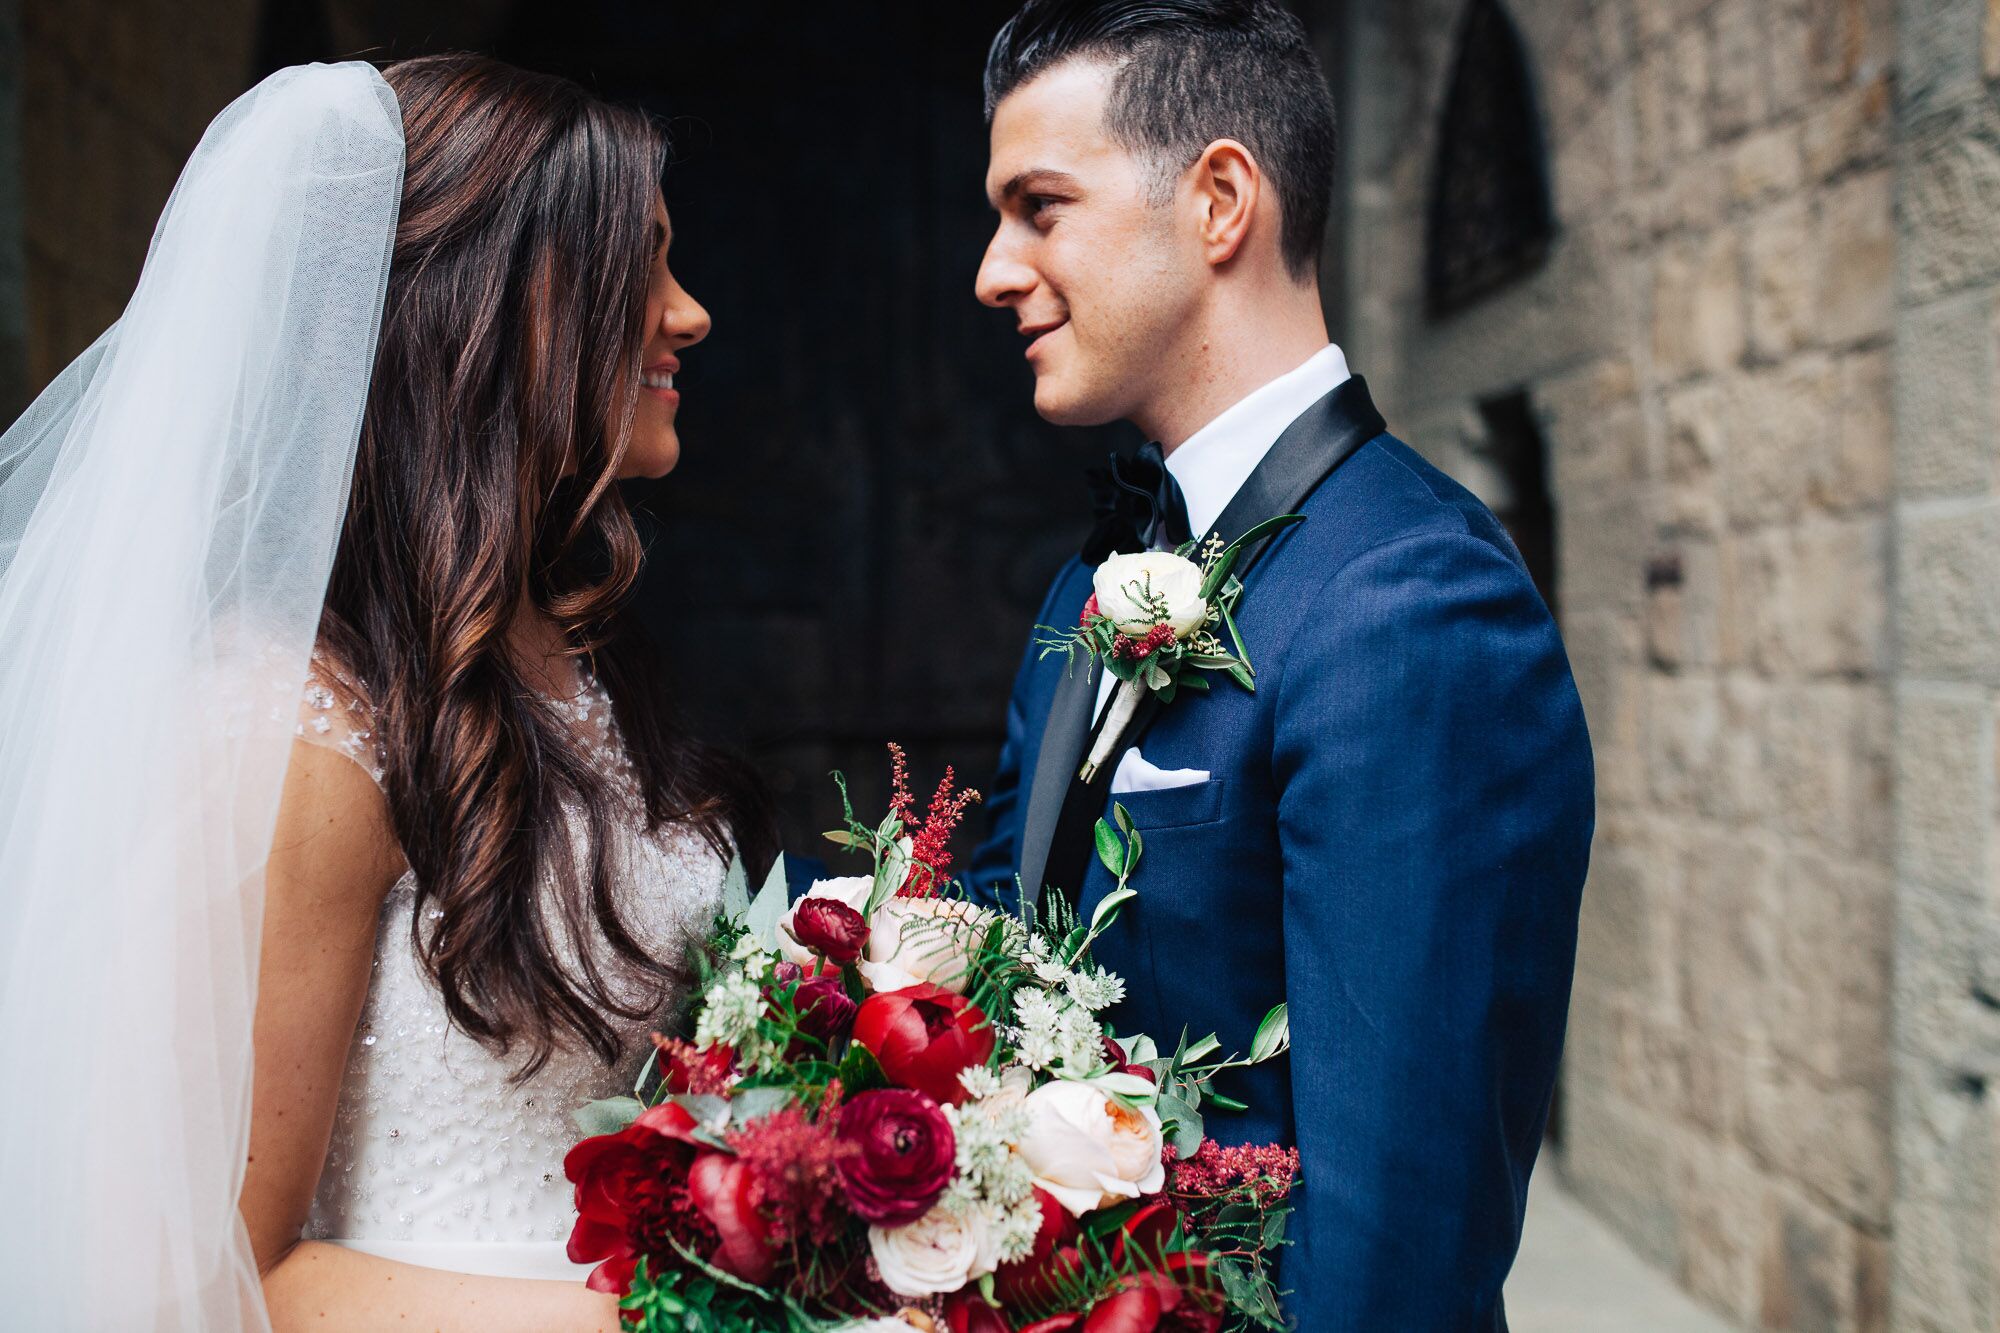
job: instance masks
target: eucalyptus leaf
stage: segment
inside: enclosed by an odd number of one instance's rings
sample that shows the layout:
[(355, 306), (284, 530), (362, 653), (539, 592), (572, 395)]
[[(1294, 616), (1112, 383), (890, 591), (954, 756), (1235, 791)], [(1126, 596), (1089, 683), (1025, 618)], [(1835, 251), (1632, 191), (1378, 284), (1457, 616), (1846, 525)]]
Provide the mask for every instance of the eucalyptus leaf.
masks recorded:
[(744, 919), (748, 932), (774, 952), (779, 946), (779, 923), (789, 906), (784, 856), (780, 853), (764, 883), (749, 906)]
[(732, 1125), (740, 1126), (782, 1109), (794, 1100), (790, 1090), (777, 1087), (761, 1087), (739, 1092), (729, 1100), (729, 1112)]
[(645, 1108), (635, 1097), (615, 1097), (592, 1101), (576, 1109), (571, 1115), (586, 1138), (618, 1133), (634, 1122)]
[(1099, 1076), (1091, 1081), (1100, 1090), (1120, 1097), (1142, 1102), (1154, 1101), (1158, 1095), (1157, 1085), (1152, 1081), (1131, 1073), (1116, 1072)]
[(1207, 1058), (1221, 1049), (1220, 1041), (1213, 1033), (1188, 1046), (1182, 1053), (1181, 1064), (1191, 1064)]
[(1259, 1025), (1252, 1043), (1250, 1061), (1256, 1063), (1270, 1059), (1289, 1048), (1290, 1036), (1287, 1004), (1281, 1003), (1272, 1008)]
[(1138, 896), (1136, 890), (1121, 886), (1105, 896), (1093, 911), (1090, 924), (1090, 933), (1095, 936), (1104, 932), (1116, 919), (1124, 903)]
[(750, 906), (750, 898), (746, 868), (739, 854), (733, 854), (722, 885), (721, 914), (732, 920), (738, 919), (747, 914)]
[(1125, 854), (1124, 843), (1109, 821), (1099, 818), (1094, 827), (1095, 850), (1100, 861), (1114, 877), (1121, 875)]
[(1121, 832), (1129, 834), (1133, 828), (1132, 819), (1126, 807), (1121, 802), (1114, 802), (1112, 811), (1113, 818)]

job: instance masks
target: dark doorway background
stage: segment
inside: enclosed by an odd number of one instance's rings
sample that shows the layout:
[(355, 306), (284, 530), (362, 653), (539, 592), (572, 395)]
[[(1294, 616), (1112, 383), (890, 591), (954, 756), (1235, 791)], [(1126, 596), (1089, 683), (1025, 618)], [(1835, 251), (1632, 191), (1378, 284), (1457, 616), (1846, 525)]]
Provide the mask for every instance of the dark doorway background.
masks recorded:
[(953, 762), (975, 786), (988, 780), (997, 754), (1006, 692), (1048, 579), (1088, 525), (1081, 467), (1126, 437), (1122, 429), (1056, 430), (1034, 416), (1029, 373), (1010, 317), (977, 305), (971, 283), (992, 223), (981, 189), (986, 149), (978, 80), (987, 44), (1015, 1), (759, 6), (600, 0), (595, 3), (361, 3), (338, 0), (268, 0), (258, 49), (265, 67), (352, 55), (375, 60), (466, 47), (562, 74), (667, 118), (678, 149), (664, 186), (676, 229), (675, 273), (714, 315), (714, 333), (684, 358), (683, 461), (671, 478), (631, 489), (652, 548), (641, 597), (647, 623), (670, 650), (672, 689), (694, 727), (747, 749), (768, 772), (783, 806), (788, 849), (820, 855), (839, 808), (827, 772), (844, 768), (871, 811), (883, 808), (888, 739), (907, 746), (920, 787)]

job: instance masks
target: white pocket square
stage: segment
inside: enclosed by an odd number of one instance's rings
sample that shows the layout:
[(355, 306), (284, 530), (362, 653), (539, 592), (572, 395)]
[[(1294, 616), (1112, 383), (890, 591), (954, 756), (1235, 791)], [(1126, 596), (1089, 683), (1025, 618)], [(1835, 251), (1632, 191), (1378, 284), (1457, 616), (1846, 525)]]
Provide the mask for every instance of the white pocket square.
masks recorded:
[(1210, 771), (1195, 769), (1162, 769), (1147, 761), (1136, 746), (1125, 752), (1114, 773), (1110, 786), (1111, 795), (1134, 792), (1164, 790), (1196, 785), (1211, 780)]

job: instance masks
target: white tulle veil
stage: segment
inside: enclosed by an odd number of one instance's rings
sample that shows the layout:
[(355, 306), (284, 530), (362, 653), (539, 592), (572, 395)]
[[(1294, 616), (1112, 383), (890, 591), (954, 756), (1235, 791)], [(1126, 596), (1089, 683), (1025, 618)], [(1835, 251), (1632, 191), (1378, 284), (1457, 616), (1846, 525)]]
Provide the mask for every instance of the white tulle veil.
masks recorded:
[(0, 961), (0, 1324), (19, 1329), (237, 1330), (268, 1324), (237, 1205), (247, 1146), (262, 877), (311, 647), (347, 501), (394, 237), (403, 166), (402, 126), (393, 93), (374, 69), (357, 63), (287, 69), (256, 86), (217, 117), (184, 170), (156, 231), (140, 282), (122, 317), (0, 437)]

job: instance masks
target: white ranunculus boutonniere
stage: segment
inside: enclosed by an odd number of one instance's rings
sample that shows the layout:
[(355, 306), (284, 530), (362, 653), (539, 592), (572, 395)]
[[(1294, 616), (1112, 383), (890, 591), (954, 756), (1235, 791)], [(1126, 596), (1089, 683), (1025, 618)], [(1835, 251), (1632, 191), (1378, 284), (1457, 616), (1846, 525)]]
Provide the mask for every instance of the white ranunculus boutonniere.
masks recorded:
[(1150, 693), (1169, 703), (1181, 688), (1207, 690), (1206, 671), (1223, 671), (1246, 690), (1254, 690), (1254, 676), (1233, 617), (1244, 587), (1232, 571), (1246, 547), (1304, 518), (1290, 513), (1264, 521), (1227, 545), (1212, 536), (1199, 546), (1186, 542), (1175, 552), (1154, 551), (1112, 555), (1096, 568), (1092, 593), (1073, 629), (1040, 626), (1042, 651), (1097, 658), (1120, 683), (1104, 725), (1080, 771), (1089, 782), (1111, 754), (1142, 698)]

